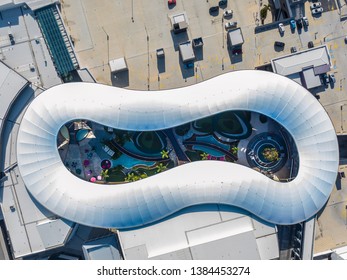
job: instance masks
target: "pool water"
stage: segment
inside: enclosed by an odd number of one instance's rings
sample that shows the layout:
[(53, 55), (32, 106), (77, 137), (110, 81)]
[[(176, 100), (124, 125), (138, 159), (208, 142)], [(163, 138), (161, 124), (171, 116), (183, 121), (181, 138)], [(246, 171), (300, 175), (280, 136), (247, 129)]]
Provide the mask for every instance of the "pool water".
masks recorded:
[(122, 165), (123, 166), (126, 168), (130, 169), (137, 165), (144, 165), (151, 166), (155, 164), (155, 162), (144, 161), (130, 157), (124, 154), (119, 157), (119, 158), (115, 160), (111, 160), (112, 162), (112, 166)]
[(78, 131), (77, 130), (76, 136), (76, 140), (79, 142), (86, 138), (89, 132), (89, 130), (87, 129), (82, 129)]
[(136, 147), (132, 141), (127, 141), (123, 146), (123, 148), (134, 154), (140, 155), (148, 157), (161, 157), (161, 155), (160, 153), (156, 153), (148, 154), (150, 153), (145, 153), (136, 148)]
[(201, 142), (212, 144), (218, 146), (223, 149), (228, 151), (230, 147), (229, 145), (225, 144), (222, 143), (216, 140), (214, 136), (208, 135), (210, 136), (204, 136), (196, 137), (196, 141)]

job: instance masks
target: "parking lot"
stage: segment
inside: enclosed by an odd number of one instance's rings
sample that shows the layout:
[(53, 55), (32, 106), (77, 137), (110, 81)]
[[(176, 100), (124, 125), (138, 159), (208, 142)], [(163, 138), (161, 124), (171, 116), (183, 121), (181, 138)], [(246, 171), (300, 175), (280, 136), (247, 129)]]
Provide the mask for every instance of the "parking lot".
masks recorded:
[[(344, 64), (347, 54), (347, 46), (344, 42), (346, 24), (347, 20), (341, 21), (335, 0), (327, 1), (322, 4), (325, 9), (322, 14), (311, 16), (310, 1), (305, 2), (305, 9), (300, 8), (300, 16), (306, 16), (310, 22), (308, 28), (291, 30), (289, 24), (284, 24), (285, 32), (281, 35), (275, 23), (272, 28), (255, 34), (255, 28), (259, 23), (259, 2), (249, 0), (240, 0), (228, 1), (227, 9), (234, 11), (232, 18), (223, 18), (223, 10), (219, 9), (217, 13), (209, 14), (209, 8), (219, 1), (203, 1), (199, 0), (185, 1), (177, 1), (176, 5), (168, 5), (166, 0), (123, 1), (119, 0), (101, 0), (97, 2), (93, 0), (63, 0), (62, 5), (62, 12), (65, 23), (75, 45), (76, 52), (81, 68), (87, 67), (98, 82), (116, 86), (142, 90), (153, 90), (174, 88), (190, 85), (230, 71), (245, 69), (251, 69), (269, 63), (271, 59), (290, 53), (291, 46), (300, 51), (308, 48), (308, 42), (312, 41), (315, 46), (326, 44), (329, 49), (332, 65), (331, 73), (335, 73), (336, 85), (314, 89), (313, 93), (318, 95), (330, 116), (338, 133), (344, 133), (347, 129), (347, 100), (345, 90), (347, 86), (347, 70)], [(178, 44), (199, 37), (203, 39), (204, 46), (195, 52), (196, 59), (193, 67), (188, 68), (181, 62)], [(241, 56), (228, 50), (226, 22), (237, 22), (237, 26), (241, 28), (244, 40)], [(186, 14), (188, 26), (187, 32), (176, 34), (172, 31), (170, 17), (182, 13)], [(111, 76), (108, 60), (125, 57), (129, 71)], [(158, 48), (164, 48), (165, 59), (157, 59), (156, 52)], [(284, 43), (284, 48), (274, 47), (275, 40)]]
[[(231, 9), (233, 13), (233, 18), (223, 18), (223, 10), (210, 14), (209, 9), (214, 1), (177, 1), (176, 5), (168, 6), (167, 1), (161, 0), (152, 1), (146, 0), (141, 2), (113, 0), (114, 1), (100, 0), (96, 6), (94, 0), (65, 0), (62, 4), (62, 15), (75, 44), (75, 48), (81, 68), (87, 67), (98, 82), (132, 89), (151, 90), (172, 88), (190, 85), (229, 71), (244, 69), (253, 69), (260, 65), (269, 63), (271, 59), (289, 53), (292, 46), (296, 47), (298, 51), (307, 48), (307, 43), (312, 40), (316, 44), (323, 44), (321, 33), (314, 31), (325, 25), (326, 21), (330, 21), (329, 12), (313, 18), (310, 14), (309, 2), (306, 3), (306, 10), (310, 23), (309, 29), (299, 32), (290, 30), (289, 25), (284, 26), (286, 30), (281, 37), (275, 24), (273, 29), (255, 34), (254, 29), (259, 22), (259, 5), (258, 1), (242, 0), (228, 1), (228, 6), (224, 9)], [(195, 51), (196, 59), (193, 68), (187, 69), (181, 61), (178, 46), (182, 42), (193, 39), (202, 36), (204, 44), (203, 49)], [(229, 21), (237, 22), (244, 36), (243, 55), (232, 54), (228, 49), (227, 34), (224, 25)], [(173, 34), (170, 17), (184, 12), (188, 20), (188, 28), (186, 33)], [(112, 77), (110, 71), (108, 60), (125, 57), (129, 71)], [(156, 54), (157, 48), (163, 48), (165, 53), (165, 59), (158, 60)], [(274, 41), (279, 41), (285, 43), (285, 48), (274, 48)], [(76, 14), (82, 15), (76, 18)]]
[[(135, 89), (152, 90), (178, 87), (196, 83), (228, 71), (240, 69), (252, 69), (260, 62), (254, 60), (256, 52), (254, 36), (255, 16), (258, 10), (258, 4), (254, 1), (239, 0), (235, 1), (229, 1), (227, 9), (233, 9), (233, 16), (229, 21), (236, 21), (242, 29), (245, 44), (243, 57), (229, 54), (227, 47), (225, 24), (228, 20), (223, 19), (223, 10), (219, 9), (217, 14), (209, 15), (210, 3), (198, 0), (192, 1), (177, 1), (176, 6), (168, 7), (167, 1), (159, 0), (154, 1), (146, 0), (141, 2), (116, 0), (112, 1), (101, 0), (96, 7), (93, 0), (81, 0), (77, 1), (65, 0), (62, 4), (63, 17), (75, 44), (76, 51), (81, 67), (87, 67), (95, 77), (98, 82)], [(180, 61), (178, 46), (182, 41), (190, 40), (202, 36), (204, 43), (202, 51), (196, 53), (196, 60), (193, 69), (186, 69)], [(129, 68), (129, 72), (112, 79), (107, 61), (125, 56)], [(188, 18), (188, 28), (187, 33), (173, 34), (169, 16), (185, 12)], [(156, 54), (157, 48), (163, 48), (165, 52), (165, 65), (158, 65)], [(81, 17), (75, 17), (78, 13)]]

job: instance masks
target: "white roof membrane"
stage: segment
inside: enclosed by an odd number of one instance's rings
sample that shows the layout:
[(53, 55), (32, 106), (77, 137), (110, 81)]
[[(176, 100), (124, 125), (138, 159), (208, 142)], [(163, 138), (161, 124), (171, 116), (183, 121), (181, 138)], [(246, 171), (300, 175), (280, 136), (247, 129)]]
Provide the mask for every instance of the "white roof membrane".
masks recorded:
[[(188, 206), (207, 203), (216, 203), (236, 206), (247, 210), (265, 220), (277, 224), (294, 224), (310, 218), (323, 207), (329, 196), (336, 178), (339, 158), (337, 140), (333, 126), (326, 112), (316, 99), (304, 88), (287, 78), (268, 72), (247, 70), (225, 74), (192, 86), (169, 90), (145, 92), (112, 87), (89, 83), (70, 83), (53, 87), (45, 91), (30, 104), (21, 122), (17, 143), (18, 165), (25, 184), (31, 194), (43, 205), (54, 213), (69, 220), (86, 225), (102, 227), (130, 228), (145, 225), (161, 219)], [(144, 131), (169, 128), (227, 110), (246, 110), (258, 112), (272, 118), (286, 128), (295, 141), (299, 155), (300, 166), (297, 176), (293, 181), (286, 183), (276, 182), (254, 170), (234, 163), (213, 161), (202, 161), (189, 163), (136, 182), (110, 186), (96, 184), (79, 179), (68, 171), (61, 160), (57, 148), (57, 135), (64, 124), (75, 119), (86, 119), (119, 129)]]

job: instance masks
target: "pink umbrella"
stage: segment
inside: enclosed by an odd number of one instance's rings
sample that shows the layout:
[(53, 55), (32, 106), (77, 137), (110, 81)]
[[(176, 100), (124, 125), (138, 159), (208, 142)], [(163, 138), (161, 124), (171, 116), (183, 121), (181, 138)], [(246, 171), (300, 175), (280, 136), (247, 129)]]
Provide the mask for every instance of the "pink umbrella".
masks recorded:
[(96, 182), (96, 178), (95, 177), (91, 177), (90, 180), (92, 182)]

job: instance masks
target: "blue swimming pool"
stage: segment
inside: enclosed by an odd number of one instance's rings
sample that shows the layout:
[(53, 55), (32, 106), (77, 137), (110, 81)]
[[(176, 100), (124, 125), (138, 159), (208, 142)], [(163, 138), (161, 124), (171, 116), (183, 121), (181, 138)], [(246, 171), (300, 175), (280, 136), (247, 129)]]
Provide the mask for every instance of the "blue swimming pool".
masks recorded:
[(143, 152), (136, 148), (135, 144), (131, 141), (127, 141), (123, 146), (123, 148), (134, 154), (140, 155), (148, 157), (161, 157), (160, 151), (159, 153), (151, 153), (151, 154)]
[(77, 131), (76, 135), (76, 139), (78, 142), (81, 141), (86, 138), (89, 132), (89, 130), (87, 129), (79, 129), (81, 130)]
[(144, 165), (151, 166), (155, 164), (155, 162), (144, 161), (127, 156), (127, 155), (124, 154), (119, 157), (119, 158), (115, 160), (111, 160), (112, 162), (112, 166), (122, 165), (123, 166), (126, 168), (130, 169), (137, 165)]

